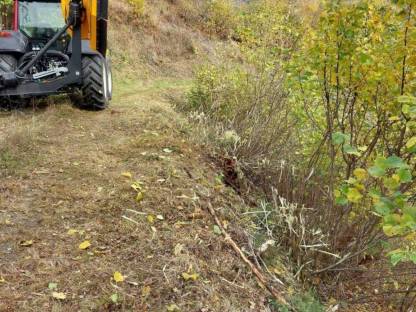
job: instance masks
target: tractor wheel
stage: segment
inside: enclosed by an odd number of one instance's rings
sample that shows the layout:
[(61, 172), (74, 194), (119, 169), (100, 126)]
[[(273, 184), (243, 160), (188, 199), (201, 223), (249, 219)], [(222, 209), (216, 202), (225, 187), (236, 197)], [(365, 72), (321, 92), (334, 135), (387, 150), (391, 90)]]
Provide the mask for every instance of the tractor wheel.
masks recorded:
[(17, 61), (15, 57), (11, 55), (5, 54), (0, 54), (0, 74), (2, 73), (11, 72), (15, 71), (17, 66)]
[[(17, 61), (15, 57), (11, 55), (5, 54), (0, 54), (0, 75), (3, 73), (12, 72), (16, 70), (17, 66)], [(9, 97), (0, 97), (0, 109), (11, 109), (11, 108), (20, 106), (20, 101), (18, 101)]]
[(82, 109), (91, 110), (104, 110), (109, 104), (110, 99), (109, 84), (109, 69), (106, 60), (100, 56), (84, 56), (82, 60), (82, 65), (83, 83), (81, 88), (76, 93), (71, 95), (71, 99), (74, 105)]

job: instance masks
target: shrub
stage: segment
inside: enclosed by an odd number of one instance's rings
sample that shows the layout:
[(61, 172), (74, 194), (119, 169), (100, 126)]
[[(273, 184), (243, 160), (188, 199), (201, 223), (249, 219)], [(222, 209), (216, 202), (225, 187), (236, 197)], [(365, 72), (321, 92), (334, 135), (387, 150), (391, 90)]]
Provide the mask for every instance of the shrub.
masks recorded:
[(128, 3), (132, 6), (133, 10), (133, 13), (137, 16), (142, 16), (144, 15), (145, 5), (145, 0), (128, 0)]
[(207, 5), (205, 16), (206, 21), (205, 22), (209, 32), (217, 35), (224, 39), (229, 38), (232, 34), (236, 26), (237, 20), (236, 9), (233, 4), (230, 0), (210, 0)]

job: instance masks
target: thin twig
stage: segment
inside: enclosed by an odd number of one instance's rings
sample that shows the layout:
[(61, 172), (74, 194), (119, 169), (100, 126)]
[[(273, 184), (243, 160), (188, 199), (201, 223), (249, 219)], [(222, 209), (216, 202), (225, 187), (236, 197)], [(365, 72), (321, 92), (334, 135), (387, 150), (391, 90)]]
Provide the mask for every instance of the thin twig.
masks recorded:
[(246, 256), (236, 243), (225, 230), (217, 215), (215, 211), (210, 203), (208, 203), (207, 207), (215, 222), (220, 229), (223, 236), (224, 236), (225, 240), (234, 250), (241, 258), (250, 268), (257, 279), (260, 285), (267, 289), (280, 304), (288, 305), (288, 303), (284, 296), (270, 285), (267, 280), (264, 276), (257, 268)]

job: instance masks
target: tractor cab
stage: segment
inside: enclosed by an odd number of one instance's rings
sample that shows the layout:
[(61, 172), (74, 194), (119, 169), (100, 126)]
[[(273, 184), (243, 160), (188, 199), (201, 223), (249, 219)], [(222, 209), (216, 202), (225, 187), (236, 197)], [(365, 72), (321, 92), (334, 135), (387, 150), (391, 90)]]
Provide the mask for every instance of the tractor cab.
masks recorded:
[(49, 2), (31, 1), (17, 1), (15, 7), (16, 12), (15, 16), (18, 20), (17, 22), (18, 30), (31, 39), (38, 40), (47, 40), (52, 38), (61, 28), (65, 26), (65, 20), (63, 16), (60, 2), (55, 2), (47, 1)]

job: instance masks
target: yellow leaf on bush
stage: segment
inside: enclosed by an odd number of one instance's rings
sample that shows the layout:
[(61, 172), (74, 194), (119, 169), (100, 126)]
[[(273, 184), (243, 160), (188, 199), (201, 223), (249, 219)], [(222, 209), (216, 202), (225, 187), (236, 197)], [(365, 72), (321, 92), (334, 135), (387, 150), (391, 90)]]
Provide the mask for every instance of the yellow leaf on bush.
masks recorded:
[(79, 249), (83, 250), (88, 249), (91, 245), (91, 244), (88, 240), (83, 242), (79, 245)]
[(53, 298), (60, 300), (65, 300), (66, 298), (66, 297), (65, 293), (59, 292), (53, 292), (52, 295)]
[(412, 137), (407, 143), (406, 146), (407, 148), (411, 148), (416, 145), (416, 136)]
[(367, 178), (368, 175), (366, 170), (361, 168), (356, 168), (358, 169), (355, 169), (353, 173), (354, 173), (354, 175), (357, 179), (361, 181)]
[(120, 272), (116, 271), (116, 273), (115, 271), (113, 277), (115, 281), (115, 282), (120, 283), (118, 282), (122, 282), (124, 281), (124, 277)]
[(363, 196), (362, 195), (359, 191), (358, 189), (354, 188), (349, 188), (347, 193), (347, 197), (348, 201), (352, 202), (353, 203), (357, 203), (361, 200)]

